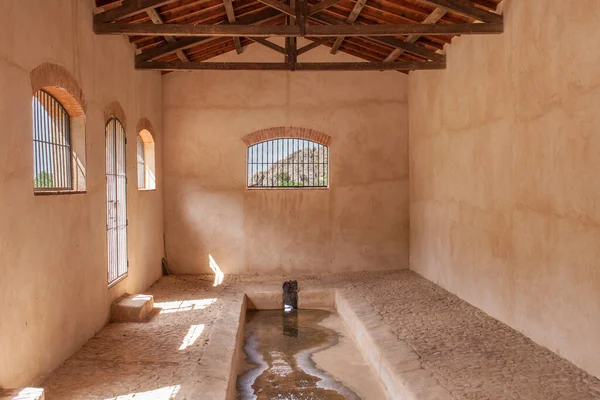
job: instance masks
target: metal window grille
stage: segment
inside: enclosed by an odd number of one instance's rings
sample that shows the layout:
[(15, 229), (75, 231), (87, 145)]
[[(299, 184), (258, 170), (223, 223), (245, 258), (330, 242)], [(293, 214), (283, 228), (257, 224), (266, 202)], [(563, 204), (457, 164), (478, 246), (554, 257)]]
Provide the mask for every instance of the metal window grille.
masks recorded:
[(328, 147), (309, 140), (294, 138), (281, 138), (258, 143), (248, 147), (247, 152), (247, 188), (293, 188), (328, 187), (329, 182), (328, 171)]
[(106, 124), (106, 174), (107, 196), (107, 238), (108, 260), (108, 284), (110, 285), (126, 275), (128, 268), (127, 243), (127, 228), (126, 175), (126, 141), (125, 130), (118, 119), (113, 118)]
[(71, 148), (70, 133), (70, 118), (63, 106), (52, 96), (43, 90), (39, 90), (34, 96), (32, 101), (33, 123), (33, 156), (34, 166), (33, 171), (34, 191), (59, 191), (72, 190)]
[(137, 179), (138, 189), (142, 189), (146, 187), (145, 176), (145, 158), (144, 143), (141, 137), (138, 134), (137, 139)]

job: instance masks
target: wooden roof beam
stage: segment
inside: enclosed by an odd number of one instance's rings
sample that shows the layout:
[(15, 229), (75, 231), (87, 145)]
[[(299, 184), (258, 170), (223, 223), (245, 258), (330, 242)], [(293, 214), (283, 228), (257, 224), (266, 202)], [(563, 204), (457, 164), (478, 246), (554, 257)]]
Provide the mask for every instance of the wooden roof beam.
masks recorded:
[(180, 61), (175, 61), (171, 62), (148, 62), (136, 63), (136, 68), (143, 70), (151, 70), (172, 71), (185, 70), (189, 71), (194, 70), (289, 70), (291, 69), (309, 71), (368, 71), (399, 70), (403, 71), (418, 70), (445, 69), (445, 62), (395, 62), (391, 63), (377, 62), (339, 62), (305, 63), (294, 63), (294, 66), (290, 66), (290, 63), (263, 63), (259, 62), (253, 63), (243, 62), (237, 63), (233, 62), (194, 62), (184, 63)]
[[(442, 8), (437, 8), (421, 23), (428, 24), (434, 24), (438, 22), (446, 13), (446, 9)], [(390, 53), (384, 60), (384, 62), (393, 62), (406, 50), (398, 47)], [(405, 40), (406, 43), (414, 43), (422, 36), (414, 34), (408, 36)]]
[(295, 18), (296, 14), (296, 12), (294, 8), (288, 5), (277, 0), (257, 0), (260, 2), (285, 14), (287, 15)]
[(468, 0), (419, 0), (433, 6), (445, 8), (447, 11), (452, 12), (487, 23), (503, 23), (503, 18), (501, 15), (484, 10), (475, 6), (474, 3)]
[[(209, 25), (169, 24), (159, 25), (143, 23), (137, 24), (111, 23), (94, 23), (94, 30), (95, 34), (119, 34), (149, 36), (200, 36), (233, 37), (237, 36), (254, 37), (268, 37), (272, 36), (289, 37), (302, 37), (301, 28), (297, 26), (267, 25)], [(319, 37), (392, 36), (416, 34), (423, 35), (454, 35), (477, 34), (501, 34), (504, 28), (502, 23), (481, 23), (479, 24), (383, 24), (361, 25), (309, 25), (305, 27), (307, 37)]]
[[(153, 23), (158, 24), (163, 24), (164, 22), (156, 10), (157, 9), (151, 9), (147, 11), (147, 13), (153, 22)], [(184, 50), (177, 50), (176, 53), (179, 59), (184, 62), (189, 62), (188, 58), (183, 51)], [(168, 35), (163, 38), (169, 43), (175, 43), (176, 41), (177, 40), (173, 37)]]
[[(409, 43), (403, 41), (392, 37), (366, 37), (366, 39), (380, 43), (403, 50), (409, 53), (434, 61), (445, 61), (446, 59), (445, 55), (437, 53), (417, 44)], [(335, 25), (344, 24), (344, 22), (325, 15), (312, 16), (311, 19), (324, 24)]]
[(308, 16), (313, 15), (322, 11), (338, 3), (341, 0), (323, 0), (318, 3), (314, 5), (308, 7)]
[[(176, 52), (177, 50), (181, 50), (199, 45), (205, 42), (213, 41), (216, 37), (184, 37), (179, 39), (174, 43), (168, 43), (142, 52), (135, 57), (136, 62), (151, 61)], [(255, 24), (267, 22), (274, 18), (278, 18), (281, 14), (275, 10), (270, 8), (268, 8), (258, 13), (242, 17), (237, 19), (237, 23), (251, 24)]]
[(174, 2), (178, 0), (125, 0), (120, 7), (114, 8), (95, 15), (94, 16), (94, 23), (103, 23), (116, 21), (138, 14), (147, 12), (151, 10)]
[[(227, 18), (229, 23), (235, 23), (236, 21), (235, 15), (233, 7), (232, 0), (223, 0), (224, 5), (226, 12)], [(237, 54), (241, 54), (243, 50), (242, 47), (239, 37), (234, 37), (233, 40), (234, 44)]]
[(297, 50), (297, 55), (300, 55), (309, 51), (326, 43), (330, 41), (332, 39), (330, 38), (319, 38), (308, 44), (302, 47)]
[[(352, 24), (355, 22), (366, 3), (366, 0), (357, 0), (349, 16), (346, 21), (347, 24)], [(344, 39), (344, 37), (337, 37), (335, 42), (331, 50), (330, 54), (336, 54)]]
[(287, 55), (286, 49), (281, 46), (278, 45), (269, 41), (264, 38), (256, 37), (248, 37), (248, 39), (249, 39), (264, 46), (284, 55)]

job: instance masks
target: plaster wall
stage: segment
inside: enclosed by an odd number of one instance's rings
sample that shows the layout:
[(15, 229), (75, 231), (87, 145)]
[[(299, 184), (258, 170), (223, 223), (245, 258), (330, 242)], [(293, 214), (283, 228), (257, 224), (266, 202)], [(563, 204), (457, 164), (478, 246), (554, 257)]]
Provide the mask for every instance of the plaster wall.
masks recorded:
[(593, 374), (600, 377), (600, 348), (597, 341), (600, 328), (600, 181), (600, 145), (598, 105), (600, 101), (600, 54), (592, 45), (600, 40), (600, 2), (593, 0), (572, 1), (552, 0), (505, 0), (505, 33), (497, 36), (456, 38), (448, 49), (448, 68), (443, 71), (411, 73), (409, 80), (410, 158), (410, 260), (412, 269), (511, 326)]
[[(408, 254), (408, 164), (407, 76), (396, 72), (358, 72), (354, 73), (259, 71), (232, 72), (222, 71), (198, 71), (165, 75), (163, 80), (164, 128), (169, 132), (164, 142), (165, 212), (165, 231), (169, 266), (176, 273), (209, 273), (209, 254), (224, 273), (269, 273), (302, 272), (312, 273), (407, 268)], [(314, 129), (331, 136), (329, 164), (330, 189), (321, 190), (246, 190), (246, 146), (241, 138), (254, 131), (279, 126), (290, 126)], [(247, 47), (242, 55), (228, 54), (215, 59), (235, 61), (281, 61), (282, 55), (255, 44)], [(342, 55), (330, 56), (326, 47), (307, 52), (300, 61), (356, 60)]]
[[(160, 262), (163, 253), (162, 234), (162, 158), (161, 76), (154, 72), (136, 72), (132, 67), (133, 48), (124, 37), (99, 37), (92, 34), (93, 1), (67, 0), (3, 1), (0, 17), (0, 36), (4, 37), (0, 51), (0, 261), (0, 387), (10, 388), (39, 383), (45, 375), (77, 350), (108, 321), (110, 302), (126, 292), (141, 292), (161, 275)], [(87, 192), (83, 194), (33, 196), (32, 120), (30, 71), (44, 61), (62, 65), (77, 79), (87, 98), (86, 149), (87, 157)], [(127, 153), (129, 240), (129, 276), (113, 288), (107, 289), (104, 109), (112, 101), (118, 101), (126, 113), (128, 138)], [(138, 192), (136, 185), (136, 122), (143, 117), (149, 118), (155, 129), (157, 175), (157, 191)]]

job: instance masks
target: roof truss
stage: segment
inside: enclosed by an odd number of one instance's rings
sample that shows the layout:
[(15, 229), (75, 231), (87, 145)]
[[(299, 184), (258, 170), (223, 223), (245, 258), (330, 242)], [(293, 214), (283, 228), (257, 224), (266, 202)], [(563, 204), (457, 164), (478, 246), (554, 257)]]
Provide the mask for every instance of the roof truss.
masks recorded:
[[(119, 2), (104, 0), (96, 0), (99, 12), (94, 16), (94, 30), (96, 34), (125, 34), (139, 47), (134, 63), (138, 69), (156, 69), (165, 71), (210, 69), (227, 70), (393, 70), (402, 71), (445, 68), (446, 57), (440, 50), (454, 35), (479, 34), (498, 34), (503, 32), (503, 17), (492, 11), (500, 0), (239, 0), (123, 0)], [(283, 55), (284, 61), (280, 63), (213, 63), (204, 61), (234, 49), (239, 55), (249, 43), (257, 43)], [(299, 63), (297, 57), (321, 45), (330, 46), (332, 55), (340, 51), (365, 59), (363, 63)], [(267, 39), (272, 37), (284, 37), (285, 48)], [(297, 38), (307, 38), (312, 42), (298, 49)]]

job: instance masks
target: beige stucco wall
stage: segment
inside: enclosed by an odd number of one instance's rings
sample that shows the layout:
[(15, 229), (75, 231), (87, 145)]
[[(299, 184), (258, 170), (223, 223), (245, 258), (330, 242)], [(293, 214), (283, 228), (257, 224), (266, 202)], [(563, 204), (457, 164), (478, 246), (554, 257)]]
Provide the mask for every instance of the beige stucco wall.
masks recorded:
[[(161, 76), (156, 72), (136, 73), (132, 67), (133, 49), (124, 37), (97, 37), (92, 34), (93, 1), (69, 0), (3, 1), (0, 17), (0, 36), (4, 37), (0, 51), (0, 271), (0, 387), (7, 388), (36, 383), (80, 347), (107, 322), (110, 301), (124, 293), (142, 291), (160, 276), (160, 260), (162, 256), (162, 163)], [(79, 82), (87, 98), (87, 194), (54, 196), (33, 196), (33, 179), (31, 94), (30, 71), (44, 61), (65, 66)], [(104, 109), (111, 101), (118, 101), (126, 112), (128, 141), (127, 152), (130, 269), (128, 278), (109, 290), (107, 286)], [(136, 186), (136, 121), (148, 116), (156, 130), (158, 190), (153, 192), (138, 192)]]
[(597, 109), (600, 102), (600, 55), (595, 44), (600, 41), (600, 2), (593, 0), (570, 1), (556, 0), (505, 1), (505, 34), (492, 37), (466, 37), (454, 40), (448, 51), (448, 67), (445, 71), (412, 73), (410, 77), (410, 144), (411, 268), (597, 376), (600, 376), (600, 268), (598, 262), (600, 258), (600, 114)]
[[(209, 253), (225, 273), (324, 272), (407, 268), (408, 242), (407, 76), (396, 72), (358, 72), (354, 73), (318, 72), (247, 71), (243, 72), (208, 71), (165, 75), (163, 79), (164, 125), (165, 228), (168, 260), (171, 270), (180, 273), (209, 272)], [(254, 131), (277, 126), (293, 126), (313, 129), (330, 135), (333, 139), (330, 149), (330, 190), (246, 190), (246, 147), (241, 137)], [(250, 45), (242, 55), (228, 54), (218, 59), (238, 61), (282, 61), (281, 55), (259, 45)], [(325, 47), (306, 54), (306, 59), (322, 61), (332, 59)], [(352, 59), (339, 55), (336, 60)]]

